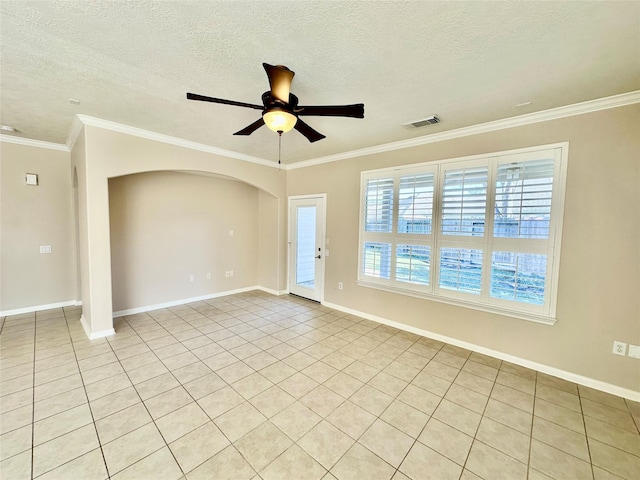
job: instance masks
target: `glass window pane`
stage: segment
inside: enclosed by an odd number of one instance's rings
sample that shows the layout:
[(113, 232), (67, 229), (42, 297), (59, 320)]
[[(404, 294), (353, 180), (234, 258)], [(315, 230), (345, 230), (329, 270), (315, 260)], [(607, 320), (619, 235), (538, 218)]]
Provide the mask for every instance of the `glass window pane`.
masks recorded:
[(374, 242), (365, 242), (364, 246), (363, 265), (363, 274), (370, 276), (389, 280), (391, 271), (391, 244)]
[(434, 176), (431, 172), (426, 174), (413, 175), (400, 178), (399, 193), (399, 200), (398, 227), (397, 229), (398, 233), (431, 234), (433, 198), (434, 180)]
[(396, 250), (396, 280), (403, 282), (413, 283), (423, 285), (429, 285), (430, 267), (430, 247), (426, 246), (406, 245), (397, 245)]
[(439, 287), (468, 293), (479, 294), (481, 287), (482, 263), (482, 251), (474, 249), (448, 248), (440, 248), (439, 281)]
[(384, 178), (382, 179), (376, 179), (368, 180), (366, 184), (365, 201), (365, 231), (370, 232), (392, 232), (393, 192), (394, 183), (393, 178)]
[(494, 223), (494, 236), (510, 238), (526, 238), (547, 239), (549, 235), (549, 227), (551, 207), (554, 166), (553, 158), (532, 161), (504, 164), (498, 167), (496, 182), (495, 212)]
[(488, 173), (488, 167), (480, 167), (455, 170), (450, 170), (445, 172), (442, 196), (442, 235), (477, 236), (483, 236), (484, 232), (486, 205)]
[(296, 209), (297, 218), (296, 247), (297, 245), (296, 258), (296, 285), (314, 288), (315, 280), (316, 220), (316, 206), (301, 206)]
[(537, 305), (544, 305), (545, 282), (547, 262), (547, 255), (517, 253), (513, 252), (493, 252), (492, 257), (491, 284), (491, 297), (516, 301)]

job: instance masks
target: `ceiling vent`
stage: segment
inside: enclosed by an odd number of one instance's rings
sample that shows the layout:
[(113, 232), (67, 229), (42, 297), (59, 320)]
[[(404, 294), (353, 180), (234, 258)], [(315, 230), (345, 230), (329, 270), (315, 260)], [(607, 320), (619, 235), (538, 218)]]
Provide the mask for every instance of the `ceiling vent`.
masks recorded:
[(404, 126), (419, 128), (428, 125), (432, 125), (437, 124), (441, 121), (437, 115), (433, 115), (426, 118), (421, 119), (401, 124)]

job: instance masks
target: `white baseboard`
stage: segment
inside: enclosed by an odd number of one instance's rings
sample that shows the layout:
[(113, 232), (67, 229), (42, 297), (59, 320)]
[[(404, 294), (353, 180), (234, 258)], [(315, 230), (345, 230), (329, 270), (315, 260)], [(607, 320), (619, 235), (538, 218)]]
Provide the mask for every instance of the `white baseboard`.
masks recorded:
[(181, 305), (198, 301), (208, 300), (221, 297), (256, 290), (261, 290), (268, 291), (261, 287), (255, 286), (242, 288), (195, 297), (181, 299), (163, 303), (138, 307), (129, 309), (121, 310), (113, 312), (113, 317), (115, 318), (140, 313)]
[(78, 305), (78, 300), (69, 300), (69, 301), (33, 306), (15, 309), (0, 311), (0, 316), (5, 316), (16, 315), (46, 310), (65, 307)]
[(269, 288), (258, 286), (259, 287), (255, 287), (255, 289), (277, 296), (285, 295), (289, 294), (289, 290), (274, 290)]
[(323, 305), (336, 310), (397, 328), (412, 333), (450, 344), (459, 347), (506, 361), (572, 382), (621, 397), (640, 402), (640, 391), (636, 391), (553, 367), (501, 352), (450, 337), (411, 326), (329, 302), (322, 302)]
[(113, 328), (95, 332), (92, 332), (90, 327), (87, 323), (84, 315), (81, 315), (80, 320), (82, 326), (83, 326), (85, 333), (89, 339), (89, 340), (93, 340), (109, 336), (115, 334), (115, 329)]

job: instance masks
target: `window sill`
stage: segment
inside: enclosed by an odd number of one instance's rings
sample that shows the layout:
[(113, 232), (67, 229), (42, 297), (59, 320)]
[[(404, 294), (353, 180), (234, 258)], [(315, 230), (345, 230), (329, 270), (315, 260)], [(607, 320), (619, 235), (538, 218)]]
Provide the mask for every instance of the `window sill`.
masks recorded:
[(557, 318), (553, 317), (529, 312), (518, 311), (500, 307), (461, 300), (432, 294), (424, 293), (392, 287), (362, 280), (358, 280), (357, 284), (360, 286), (388, 292), (393, 294), (404, 295), (447, 304), (476, 310), (495, 314), (532, 322), (552, 326), (557, 322)]

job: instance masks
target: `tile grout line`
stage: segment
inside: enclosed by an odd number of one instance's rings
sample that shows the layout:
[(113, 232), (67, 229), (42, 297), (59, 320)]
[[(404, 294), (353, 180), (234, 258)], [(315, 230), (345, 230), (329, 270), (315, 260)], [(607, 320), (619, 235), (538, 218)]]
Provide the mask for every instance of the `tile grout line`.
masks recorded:
[(533, 399), (533, 409), (531, 415), (531, 425), (529, 433), (529, 443), (527, 467), (527, 480), (529, 479), (530, 472), (532, 468), (531, 466), (531, 458), (533, 442), (534, 437), (533, 436), (533, 431), (535, 419), (536, 404), (537, 398), (537, 371), (536, 373), (534, 383), (533, 388), (534, 386)]
[(33, 317), (34, 324), (33, 331), (34, 329), (33, 338), (33, 354), (32, 385), (32, 401), (31, 408), (32, 412), (31, 431), (31, 465), (30, 478), (34, 478), (34, 472), (35, 430), (35, 394), (36, 384), (35, 386), (36, 378), (36, 338), (37, 318), (37, 314), (38, 313), (34, 312)]

